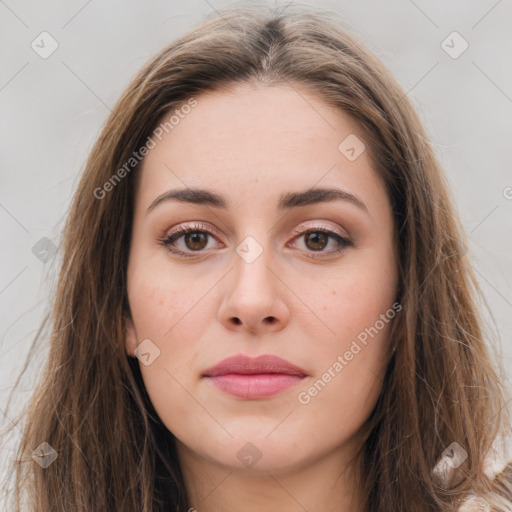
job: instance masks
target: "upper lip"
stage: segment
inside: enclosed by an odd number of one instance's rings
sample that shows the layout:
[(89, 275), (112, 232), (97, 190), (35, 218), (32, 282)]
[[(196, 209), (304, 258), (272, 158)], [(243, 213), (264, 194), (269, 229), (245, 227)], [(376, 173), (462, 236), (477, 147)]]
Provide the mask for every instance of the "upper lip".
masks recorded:
[(292, 375), (305, 376), (306, 372), (301, 368), (277, 356), (264, 354), (254, 358), (243, 355), (237, 355), (226, 358), (204, 372), (203, 376), (211, 377), (229, 374), (252, 374), (275, 373)]

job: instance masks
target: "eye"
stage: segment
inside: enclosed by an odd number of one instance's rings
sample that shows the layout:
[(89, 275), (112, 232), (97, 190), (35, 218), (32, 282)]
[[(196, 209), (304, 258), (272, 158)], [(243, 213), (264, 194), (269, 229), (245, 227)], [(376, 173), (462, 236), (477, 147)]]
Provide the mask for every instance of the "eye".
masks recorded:
[[(213, 234), (203, 224), (196, 224), (191, 226), (180, 226), (172, 232), (160, 239), (160, 243), (168, 248), (170, 252), (172, 252), (181, 256), (189, 257), (194, 252), (201, 252), (208, 247), (209, 237), (213, 237)], [(177, 242), (182, 242), (181, 244)]]
[[(303, 244), (305, 247), (305, 251), (311, 253), (309, 257), (315, 258), (338, 254), (344, 251), (348, 247), (353, 247), (354, 243), (345, 237), (329, 228), (319, 226), (305, 231), (295, 231), (298, 235), (295, 239), (305, 238)], [(334, 245), (334, 249), (326, 251), (325, 249), (329, 244)]]
[[(159, 242), (166, 247), (171, 252), (180, 256), (188, 257), (192, 257), (194, 252), (199, 254), (208, 248), (209, 238), (214, 237), (213, 233), (207, 227), (202, 224), (196, 224), (189, 226), (178, 226), (175, 230), (161, 238)], [(294, 240), (304, 237), (304, 251), (310, 253), (309, 257), (315, 258), (338, 254), (342, 252), (348, 247), (354, 246), (354, 243), (337, 232), (324, 226), (321, 226), (301, 231), (297, 229), (294, 233)], [(324, 249), (330, 245), (334, 245), (334, 249), (327, 251)]]

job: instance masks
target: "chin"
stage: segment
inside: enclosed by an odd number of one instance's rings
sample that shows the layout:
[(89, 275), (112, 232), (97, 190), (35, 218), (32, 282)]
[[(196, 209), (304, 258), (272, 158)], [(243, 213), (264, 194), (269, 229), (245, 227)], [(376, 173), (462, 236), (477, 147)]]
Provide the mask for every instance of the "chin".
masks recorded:
[(247, 473), (266, 475), (268, 473), (276, 474), (291, 472), (299, 469), (303, 465), (307, 463), (307, 454), (301, 454), (297, 448), (302, 442), (293, 441), (289, 435), (287, 443), (281, 435), (272, 439), (264, 434), (258, 436), (252, 436), (236, 437), (223, 443), (217, 443), (213, 446), (202, 447), (205, 451), (204, 455), (217, 464), (224, 466), (232, 471), (240, 471)]

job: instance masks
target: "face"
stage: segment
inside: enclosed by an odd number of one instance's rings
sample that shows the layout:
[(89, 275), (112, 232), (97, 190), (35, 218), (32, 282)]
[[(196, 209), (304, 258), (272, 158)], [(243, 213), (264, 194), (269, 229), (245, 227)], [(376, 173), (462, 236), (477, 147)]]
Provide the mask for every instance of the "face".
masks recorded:
[[(378, 398), (390, 345), (389, 332), (396, 309), (397, 272), (391, 207), (383, 184), (372, 166), (356, 121), (300, 87), (238, 85), (228, 91), (206, 93), (196, 97), (197, 104), (167, 132), (145, 158), (136, 196), (127, 283), (131, 318), (127, 326), (127, 352), (138, 357), (145, 386), (160, 419), (176, 437), (180, 455), (241, 470), (281, 472), (299, 468), (325, 457), (339, 457), (349, 452)], [(232, 356), (243, 356), (217, 365)], [(313, 193), (318, 189), (340, 191)]]

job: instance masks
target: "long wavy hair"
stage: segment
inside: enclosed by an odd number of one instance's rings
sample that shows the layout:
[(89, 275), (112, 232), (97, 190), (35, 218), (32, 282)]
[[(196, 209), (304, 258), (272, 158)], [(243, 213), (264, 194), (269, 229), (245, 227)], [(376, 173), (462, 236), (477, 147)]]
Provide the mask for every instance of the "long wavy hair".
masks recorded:
[[(125, 165), (150, 137), (163, 117), (203, 94), (239, 83), (287, 84), (304, 88), (357, 120), (365, 135), (365, 143), (376, 173), (382, 177), (392, 206), (399, 257), (398, 300), (404, 309), (394, 320), (391, 334), (397, 349), (390, 357), (379, 399), (365, 426), (366, 438), (359, 455), (358, 474), (365, 512), (456, 511), (470, 495), (484, 499), (497, 511), (512, 510), (512, 464), (494, 478), (486, 471), (486, 460), (498, 441), (511, 435), (504, 375), (485, 333), (479, 310), (482, 296), (465, 249), (465, 237), (440, 165), (411, 102), (383, 64), (357, 41), (334, 15), (291, 5), (282, 10), (245, 7), (224, 10), (161, 51), (138, 73), (117, 102), (92, 149), (71, 206), (60, 246), (60, 269), (52, 307), (33, 344), (49, 339), (49, 355), (36, 390), (17, 421), (25, 420), (13, 470), (14, 485), (8, 490), (16, 510), (44, 512), (93, 511), (187, 511), (187, 495), (172, 435), (158, 417), (145, 390), (137, 359), (128, 357), (125, 348), (125, 321), (129, 314), (126, 283), (135, 190), (140, 163)], [(44, 469), (31, 454), (45, 442), (59, 454), (56, 461)], [(454, 446), (468, 457), (457, 467), (449, 462)], [(119, 178), (111, 187), (104, 186), (116, 173)], [(439, 476), (440, 462), (448, 471)]]

